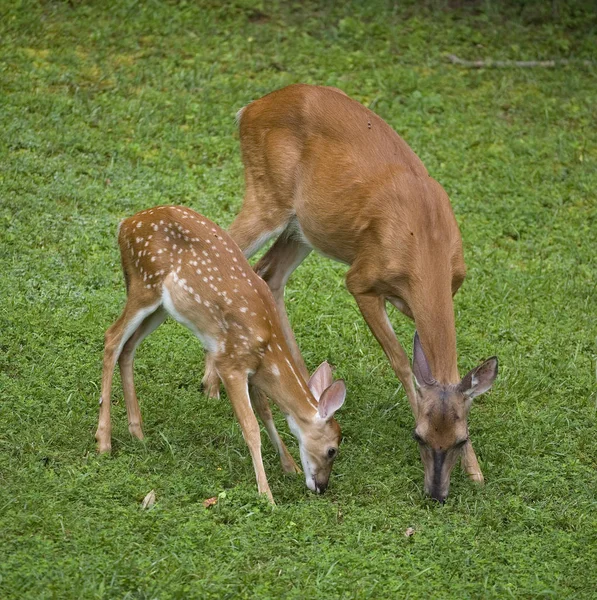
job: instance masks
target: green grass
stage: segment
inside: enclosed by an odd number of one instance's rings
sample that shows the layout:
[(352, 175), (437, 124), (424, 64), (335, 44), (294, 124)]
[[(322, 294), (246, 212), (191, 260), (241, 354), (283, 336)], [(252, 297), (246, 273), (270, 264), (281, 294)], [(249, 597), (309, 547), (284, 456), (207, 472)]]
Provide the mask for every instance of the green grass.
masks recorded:
[[(0, 9), (0, 598), (235, 598), (239, 597), (350, 598), (591, 598), (597, 588), (597, 403), (595, 366), (597, 357), (597, 70), (581, 60), (597, 60), (597, 19), (586, 3), (461, 2), (392, 3), (151, 2), (3, 2)], [(125, 296), (116, 241), (118, 219), (158, 203), (183, 203), (228, 226), (242, 202), (242, 172), (233, 115), (239, 107), (269, 91), (296, 81), (336, 85), (383, 116), (409, 143), (449, 193), (462, 231), (469, 276), (455, 300), (461, 373), (495, 353), (502, 365), (494, 390), (474, 403), (469, 425), (488, 485), (477, 490), (457, 467), (448, 501), (442, 508), (423, 497), (419, 453), (409, 434), (414, 423), (403, 391), (345, 289), (342, 266), (312, 255), (290, 281), (286, 303), (309, 368), (327, 358), (349, 385), (348, 401), (338, 416), (345, 436), (327, 494), (320, 498), (308, 492), (301, 478), (285, 478), (264, 434), (264, 458), (277, 509), (258, 497), (249, 455), (227, 400), (209, 401), (199, 392), (204, 359), (199, 344), (181, 327), (169, 321), (141, 347), (135, 369), (147, 435), (144, 444), (130, 439), (118, 378), (114, 391), (114, 452), (98, 458), (94, 446), (104, 329), (118, 316)], [(466, 59), (572, 59), (571, 65), (552, 69), (463, 69), (445, 61), (449, 52)], [(410, 347), (413, 324), (392, 314), (399, 338)], [(156, 489), (157, 505), (144, 512), (139, 503), (150, 489)], [(280, 429), (296, 457), (298, 448), (281, 419)], [(202, 500), (218, 495), (218, 505), (205, 510)]]

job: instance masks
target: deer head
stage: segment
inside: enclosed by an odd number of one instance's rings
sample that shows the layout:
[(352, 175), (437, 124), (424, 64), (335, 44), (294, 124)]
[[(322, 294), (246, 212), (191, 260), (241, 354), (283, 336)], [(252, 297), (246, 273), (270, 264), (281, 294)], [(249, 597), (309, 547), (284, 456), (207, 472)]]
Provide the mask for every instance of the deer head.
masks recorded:
[(442, 504), (448, 495), (451, 471), (469, 442), (467, 417), (474, 398), (490, 389), (497, 375), (498, 369), (497, 357), (490, 358), (472, 370), (456, 384), (441, 384), (434, 379), (417, 333), (415, 333), (413, 356), (413, 371), (417, 393), (418, 412), (413, 437), (418, 442), (425, 473), (425, 492)]

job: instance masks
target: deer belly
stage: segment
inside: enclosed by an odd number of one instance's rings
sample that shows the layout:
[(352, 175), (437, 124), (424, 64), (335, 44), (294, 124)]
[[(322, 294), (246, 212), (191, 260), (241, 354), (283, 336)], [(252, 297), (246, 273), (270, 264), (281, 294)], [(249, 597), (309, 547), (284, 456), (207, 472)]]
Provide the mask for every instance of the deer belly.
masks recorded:
[(352, 177), (353, 165), (342, 163), (342, 157), (338, 156), (333, 168), (316, 163), (304, 165), (295, 193), (294, 204), (297, 222), (302, 235), (309, 245), (324, 255), (350, 265), (356, 256), (361, 231), (366, 224), (362, 217), (362, 192), (354, 182)]
[(353, 261), (355, 253), (355, 249), (353, 245), (354, 239), (347, 239), (346, 232), (348, 228), (342, 227), (338, 228), (337, 224), (331, 226), (327, 225), (325, 221), (320, 221), (311, 215), (301, 217), (297, 210), (297, 216), (295, 224), (295, 228), (299, 237), (303, 240), (303, 242), (323, 255), (334, 260), (350, 265)]

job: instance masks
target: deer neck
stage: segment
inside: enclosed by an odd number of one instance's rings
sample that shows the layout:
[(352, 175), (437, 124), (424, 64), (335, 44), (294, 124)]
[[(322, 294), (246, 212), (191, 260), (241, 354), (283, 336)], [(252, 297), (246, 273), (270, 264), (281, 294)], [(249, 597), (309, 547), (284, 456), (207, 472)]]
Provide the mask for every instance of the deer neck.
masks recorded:
[(424, 294), (425, 300), (421, 303), (413, 302), (411, 306), (417, 330), (434, 379), (441, 384), (456, 384), (460, 379), (457, 366), (457, 355), (455, 321), (452, 297), (450, 289), (446, 288), (445, 290), (439, 289), (428, 291)]

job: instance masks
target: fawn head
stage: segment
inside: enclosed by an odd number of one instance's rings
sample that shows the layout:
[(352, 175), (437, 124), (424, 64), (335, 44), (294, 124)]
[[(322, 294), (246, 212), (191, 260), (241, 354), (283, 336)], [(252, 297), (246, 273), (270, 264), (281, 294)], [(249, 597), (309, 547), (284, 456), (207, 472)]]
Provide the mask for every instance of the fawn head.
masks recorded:
[(496, 357), (490, 358), (472, 370), (456, 384), (440, 384), (433, 377), (417, 333), (414, 340), (413, 361), (413, 370), (418, 396), (418, 412), (413, 437), (418, 442), (425, 473), (425, 492), (441, 503), (445, 502), (449, 489), (451, 472), (468, 441), (468, 430), (467, 417), (474, 398), (490, 389), (497, 375), (498, 361)]
[(324, 362), (315, 370), (308, 383), (309, 388), (317, 403), (317, 412), (314, 417), (309, 420), (307, 424), (299, 429), (296, 423), (289, 422), (299, 442), (301, 460), (307, 487), (314, 492), (323, 493), (327, 488), (333, 464), (338, 453), (338, 449), (341, 439), (341, 430), (333, 415), (343, 404), (346, 396), (346, 388), (343, 380), (333, 381), (331, 368), (328, 363)]

